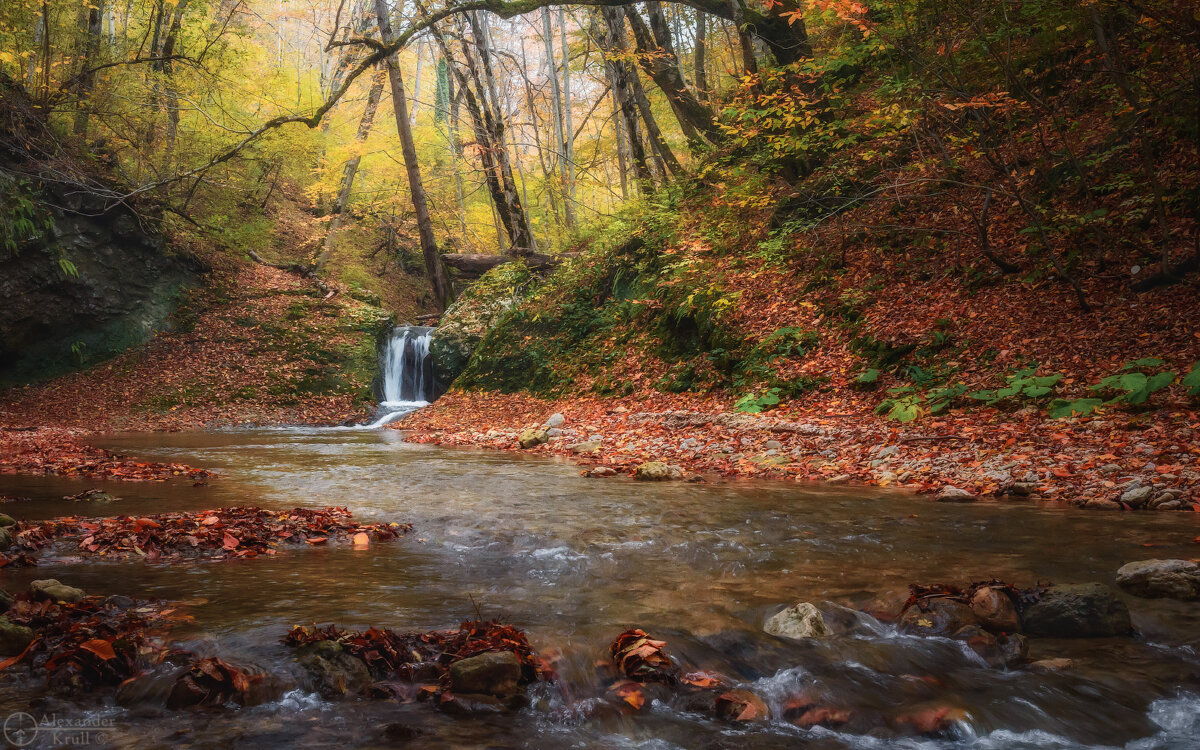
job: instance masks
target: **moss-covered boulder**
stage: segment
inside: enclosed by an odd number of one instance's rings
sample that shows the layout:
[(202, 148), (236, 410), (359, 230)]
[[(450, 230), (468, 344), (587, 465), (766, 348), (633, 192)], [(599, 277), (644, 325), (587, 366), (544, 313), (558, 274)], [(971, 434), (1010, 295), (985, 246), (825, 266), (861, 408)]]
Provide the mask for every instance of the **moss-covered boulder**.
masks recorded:
[(430, 350), (441, 391), (447, 388), (454, 379), (465, 370), (475, 349), (489, 331), (509, 309), (521, 300), (533, 277), (527, 266), (519, 261), (496, 266), (464, 291), (446, 311), (432, 337)]

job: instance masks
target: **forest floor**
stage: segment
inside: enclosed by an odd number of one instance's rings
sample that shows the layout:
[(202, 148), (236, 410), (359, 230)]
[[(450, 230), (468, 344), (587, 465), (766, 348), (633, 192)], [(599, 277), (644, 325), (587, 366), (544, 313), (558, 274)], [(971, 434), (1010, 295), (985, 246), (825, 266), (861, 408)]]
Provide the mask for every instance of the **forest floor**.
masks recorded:
[(91, 433), (155, 430), (176, 430), (271, 424), (332, 424), (364, 420), (371, 404), (371, 381), (377, 369), (376, 335), (391, 325), (389, 312), (354, 298), (342, 287), (330, 297), (316, 288), (310, 280), (271, 267), (228, 262), (211, 272), (206, 286), (193, 290), (173, 317), (174, 330), (161, 332), (152, 341), (88, 370), (36, 384), (0, 391), (0, 473), (50, 473), (124, 479), (159, 479), (192, 471), (190, 467), (137, 463), (82, 444), (79, 439)]
[[(663, 394), (607, 399), (595, 398), (541, 399), (527, 396), (454, 392), (390, 427), (410, 431), (409, 441), (519, 451), (518, 436), (526, 429), (541, 429), (554, 413), (566, 419), (550, 441), (529, 449), (529, 453), (564, 457), (581, 465), (586, 473), (603, 477), (610, 472), (631, 474), (643, 462), (660, 461), (679, 467), (686, 478), (744, 477), (851, 483), (937, 493), (952, 486), (978, 497), (1037, 499), (1103, 509), (1140, 509), (1153, 502), (1172, 502), (1168, 509), (1190, 510), (1200, 498), (1198, 419), (1195, 412), (1156, 413), (1135, 419), (1049, 420), (1032, 413), (957, 414), (906, 426), (887, 420), (852, 402), (827, 402), (825, 410), (788, 408), (760, 415), (732, 413), (724, 400)], [(1130, 493), (1141, 486), (1153, 491)]]

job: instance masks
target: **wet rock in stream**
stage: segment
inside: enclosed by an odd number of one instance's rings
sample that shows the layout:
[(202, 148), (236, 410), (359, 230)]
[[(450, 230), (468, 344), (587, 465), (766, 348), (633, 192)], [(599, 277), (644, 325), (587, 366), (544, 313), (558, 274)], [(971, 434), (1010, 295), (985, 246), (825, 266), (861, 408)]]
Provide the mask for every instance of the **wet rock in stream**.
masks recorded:
[(297, 648), (296, 660), (305, 670), (316, 692), (326, 699), (341, 697), (359, 693), (371, 683), (371, 675), (364, 662), (347, 654), (340, 644), (327, 640), (323, 640)]
[(764, 623), (764, 632), (780, 637), (797, 639), (826, 637), (832, 634), (821, 613), (813, 604), (806, 602), (800, 602), (775, 614)]
[(1037, 601), (1025, 607), (1021, 614), (1023, 631), (1031, 636), (1070, 638), (1106, 637), (1128, 635), (1133, 631), (1128, 608), (1108, 586), (1098, 583), (1056, 585), (1045, 590)]
[(1132, 595), (1144, 598), (1168, 598), (1189, 601), (1200, 600), (1200, 564), (1189, 560), (1173, 559), (1164, 560), (1152, 559), (1128, 563), (1118, 570), (1116, 580), (1119, 587)]

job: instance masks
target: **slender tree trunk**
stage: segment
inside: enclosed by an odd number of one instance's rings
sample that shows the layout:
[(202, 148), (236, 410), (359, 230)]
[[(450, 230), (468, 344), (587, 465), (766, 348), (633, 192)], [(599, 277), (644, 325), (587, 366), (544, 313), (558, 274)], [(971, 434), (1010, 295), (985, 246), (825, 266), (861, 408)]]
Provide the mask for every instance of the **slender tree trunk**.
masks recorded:
[[(166, 142), (164, 148), (162, 174), (170, 174), (173, 168), (180, 116), (179, 111), (178, 92), (173, 79), (173, 62), (165, 58), (160, 64), (165, 86), (165, 104), (167, 112), (167, 123)], [(183, 18), (190, 0), (180, 0), (177, 4), (165, 39), (160, 52), (160, 57), (169, 58), (174, 55), (181, 31)]]
[(727, 0), (733, 22), (737, 30), (744, 72), (749, 75), (756, 75), (758, 71), (753, 39), (749, 33), (745, 13), (745, 7), (741, 0)]
[(85, 31), (86, 39), (79, 74), (74, 89), (77, 98), (73, 129), (74, 136), (85, 139), (88, 126), (89, 112), (87, 98), (94, 88), (95, 74), (92, 69), (97, 62), (103, 32), (102, 23), (105, 12), (105, 3), (101, 0), (98, 5), (89, 9)]
[(414, 78), (414, 92), (412, 100), (412, 108), (411, 113), (413, 126), (416, 127), (420, 103), (422, 83), (422, 67), (423, 59), (424, 37), (418, 40), (416, 48), (416, 68)]
[(632, 80), (636, 78), (636, 72), (626, 58), (627, 47), (624, 42), (624, 13), (620, 7), (602, 7), (601, 12), (606, 28), (602, 43), (611, 83), (625, 130), (637, 180), (642, 191), (650, 193), (653, 189), (653, 178), (641, 140), (638, 123), (637, 106)]
[(613, 103), (613, 115), (612, 120), (614, 128), (617, 161), (622, 200), (628, 200), (629, 196), (628, 181), (628, 148), (624, 130), (622, 106), (615, 87), (611, 82), (612, 76), (611, 70), (609, 73), (611, 94)]
[[(332, 254), (334, 236), (340, 226), (352, 189), (361, 160), (361, 154), (356, 154), (345, 165), (339, 191), (332, 212), (332, 218), (324, 239), (321, 250), (313, 265), (317, 273), (323, 271)], [(365, 142), (370, 133), (384, 86), (384, 76), (377, 72), (372, 81), (365, 108), (356, 133), (355, 142), (360, 144)]]
[(574, 201), (575, 187), (575, 168), (573, 114), (570, 83), (570, 50), (567, 37), (565, 9), (559, 7), (559, 25), (561, 41), (563, 76), (562, 90), (563, 94), (564, 132), (563, 156), (565, 164), (564, 189), (564, 201), (566, 221), (569, 228), (574, 227), (576, 222)]
[(706, 68), (706, 50), (707, 41), (706, 16), (702, 11), (696, 10), (694, 61), (693, 66), (693, 77), (698, 98), (705, 101), (708, 97), (709, 91)]
[[(426, 272), (439, 310), (444, 310), (450, 301), (451, 291), (445, 269), (438, 253), (419, 165), (408, 112), (406, 95), (396, 55), (391, 55), (385, 61), (391, 92), (396, 125), (401, 144)], [(389, 45), (393, 39), (387, 0), (374, 0), (381, 41)]]

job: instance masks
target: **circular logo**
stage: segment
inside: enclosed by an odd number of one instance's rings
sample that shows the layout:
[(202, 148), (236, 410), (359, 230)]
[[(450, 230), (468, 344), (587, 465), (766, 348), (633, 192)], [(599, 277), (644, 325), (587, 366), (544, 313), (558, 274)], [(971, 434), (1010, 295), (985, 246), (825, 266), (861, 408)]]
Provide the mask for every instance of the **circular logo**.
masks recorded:
[(3, 723), (3, 733), (6, 740), (17, 747), (27, 747), (35, 741), (38, 731), (38, 723), (35, 717), (28, 713), (22, 712), (16, 712), (9, 715)]

